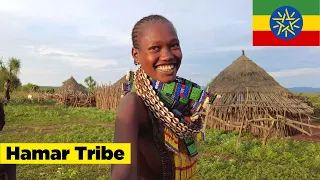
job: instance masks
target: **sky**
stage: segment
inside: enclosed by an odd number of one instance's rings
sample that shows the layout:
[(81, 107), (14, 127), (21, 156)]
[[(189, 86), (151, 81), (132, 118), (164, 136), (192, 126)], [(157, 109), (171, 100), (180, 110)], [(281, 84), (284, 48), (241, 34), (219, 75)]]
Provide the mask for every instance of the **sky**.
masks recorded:
[(21, 60), (21, 70), (19, 76), (23, 84), (30, 83), (45, 86), (61, 86), (63, 81), (72, 76), (80, 83), (84, 83), (86, 77), (91, 76), (100, 84), (117, 82), (128, 70), (136, 70), (131, 54), (131, 32), (134, 25), (140, 18), (153, 14), (160, 14), (172, 21), (177, 30), (183, 53), (183, 62), (178, 75), (192, 80), (201, 85), (205, 85), (240, 56), (242, 48), (248, 57), (265, 70), (279, 82), (283, 87), (320, 87), (320, 47), (252, 47), (252, 0), (241, 1), (233, 0), (226, 1), (210, 0), (195, 1), (187, 0), (177, 0), (173, 1), (165, 0), (140, 0), (136, 1), (128, 0), (76, 0), (0, 0), (0, 57), (5, 63), (11, 56)]

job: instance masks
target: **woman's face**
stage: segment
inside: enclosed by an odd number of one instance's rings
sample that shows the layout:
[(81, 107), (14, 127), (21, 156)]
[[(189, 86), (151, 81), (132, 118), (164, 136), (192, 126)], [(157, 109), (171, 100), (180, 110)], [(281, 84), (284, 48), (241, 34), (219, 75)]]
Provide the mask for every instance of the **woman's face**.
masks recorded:
[(176, 79), (176, 75), (180, 67), (182, 58), (182, 54), (178, 37), (174, 28), (170, 23), (161, 21), (152, 21), (145, 24), (141, 27), (139, 36), (138, 37), (139, 49), (133, 49), (132, 54), (136, 62), (140, 64), (145, 73), (152, 78), (160, 81), (164, 83), (171, 82)]

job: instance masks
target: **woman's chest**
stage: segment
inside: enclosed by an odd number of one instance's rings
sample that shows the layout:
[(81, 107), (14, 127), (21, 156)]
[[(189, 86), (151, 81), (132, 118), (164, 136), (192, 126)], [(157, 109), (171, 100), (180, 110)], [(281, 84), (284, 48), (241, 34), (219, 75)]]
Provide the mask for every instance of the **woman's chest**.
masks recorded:
[(139, 173), (143, 176), (152, 177), (159, 177), (161, 180), (162, 174), (162, 170), (161, 155), (157, 147), (151, 138), (147, 138), (141, 137), (143, 138), (139, 138), (139, 143), (138, 160), (139, 166), (138, 164), (139, 169)]

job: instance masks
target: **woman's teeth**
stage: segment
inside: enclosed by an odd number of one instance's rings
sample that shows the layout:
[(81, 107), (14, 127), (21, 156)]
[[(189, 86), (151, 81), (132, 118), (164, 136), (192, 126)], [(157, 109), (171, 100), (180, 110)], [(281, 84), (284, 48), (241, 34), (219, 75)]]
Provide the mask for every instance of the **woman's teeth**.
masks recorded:
[(159, 66), (156, 68), (162, 71), (169, 71), (175, 68), (175, 66), (173, 65), (163, 65)]

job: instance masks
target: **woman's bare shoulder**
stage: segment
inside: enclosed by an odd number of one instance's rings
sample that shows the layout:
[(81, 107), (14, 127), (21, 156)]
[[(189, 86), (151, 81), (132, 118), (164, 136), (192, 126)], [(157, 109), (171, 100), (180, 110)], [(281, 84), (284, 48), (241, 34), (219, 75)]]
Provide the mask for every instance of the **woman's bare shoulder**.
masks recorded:
[(130, 92), (126, 94), (126, 95), (121, 98), (119, 108), (120, 110), (123, 107), (131, 106), (134, 105), (139, 106), (143, 106), (143, 102), (141, 98), (134, 92)]
[(117, 113), (117, 120), (126, 121), (132, 121), (141, 120), (145, 117), (146, 111), (143, 101), (135, 92), (130, 92), (121, 98)]

